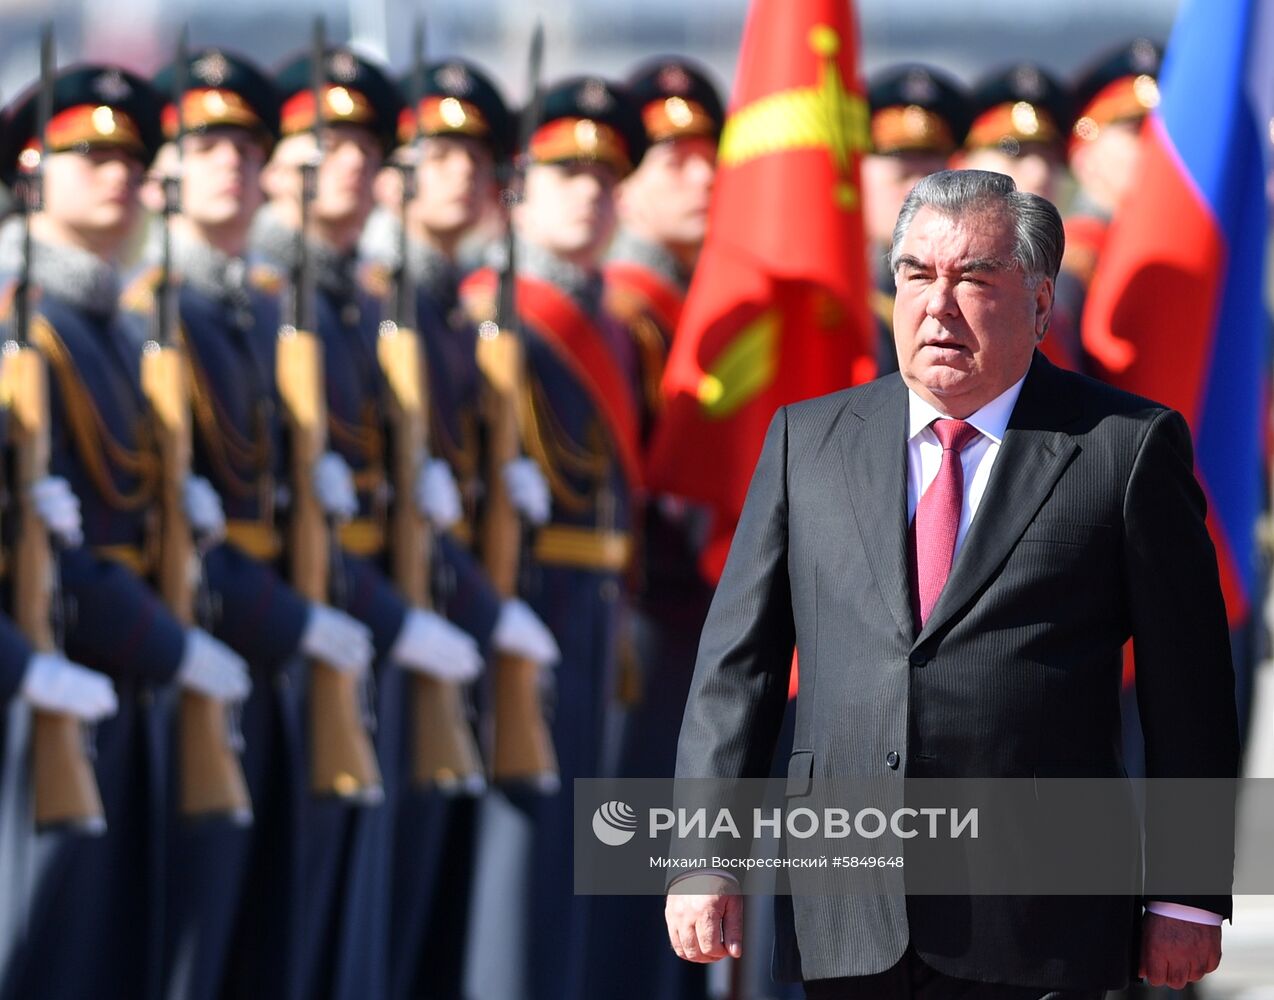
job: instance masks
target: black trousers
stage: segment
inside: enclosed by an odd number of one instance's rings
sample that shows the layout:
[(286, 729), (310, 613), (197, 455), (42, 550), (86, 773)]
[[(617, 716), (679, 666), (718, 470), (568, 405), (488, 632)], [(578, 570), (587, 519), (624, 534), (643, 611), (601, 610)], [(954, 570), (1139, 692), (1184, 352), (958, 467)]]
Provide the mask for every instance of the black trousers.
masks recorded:
[(909, 946), (899, 962), (884, 972), (866, 976), (811, 980), (804, 982), (807, 1000), (1102, 1000), (1106, 992), (1101, 990), (1051, 991), (1038, 988), (981, 983), (950, 977), (930, 967)]

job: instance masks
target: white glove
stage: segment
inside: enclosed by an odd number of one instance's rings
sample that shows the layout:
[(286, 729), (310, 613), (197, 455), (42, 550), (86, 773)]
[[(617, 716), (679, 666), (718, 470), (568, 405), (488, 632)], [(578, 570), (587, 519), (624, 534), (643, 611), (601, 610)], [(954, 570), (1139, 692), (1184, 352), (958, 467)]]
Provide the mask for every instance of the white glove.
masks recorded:
[(30, 658), (21, 684), (20, 693), (34, 708), (67, 714), (87, 722), (94, 722), (118, 712), (118, 701), (114, 687), (110, 679), (101, 674), (70, 661), (57, 653), (35, 653)]
[(318, 501), (327, 516), (343, 521), (351, 520), (358, 513), (358, 503), (352, 471), (346, 461), (337, 453), (329, 451), (323, 454), (314, 467), (314, 485)]
[(300, 642), (300, 650), (307, 655), (320, 660), (339, 670), (358, 676), (365, 674), (375, 656), (371, 630), (350, 615), (325, 605), (312, 604)]
[(528, 659), (541, 666), (549, 666), (559, 661), (561, 656), (559, 647), (551, 631), (523, 600), (514, 598), (503, 602), (492, 636), (492, 645), (499, 651)]
[(543, 525), (549, 520), (551, 505), (550, 491), (547, 481), (535, 460), (528, 457), (522, 457), (508, 461), (502, 468), (502, 477), (514, 507), (533, 525)]
[(247, 698), (251, 688), (246, 662), (227, 646), (202, 629), (191, 628), (186, 631), (185, 649), (177, 671), (177, 681), (183, 688), (209, 697), (220, 702), (240, 702)]
[(468, 634), (433, 612), (413, 608), (408, 610), (407, 616), (390, 652), (390, 658), (408, 669), (424, 673), (445, 681), (466, 682), (476, 678), (482, 667), (482, 657), (476, 641)]
[(420, 513), (425, 516), (439, 529), (445, 531), (460, 521), (463, 513), (461, 494), (452, 470), (446, 460), (431, 458), (422, 463), (415, 485), (415, 500)]
[(207, 478), (191, 474), (186, 476), (183, 486), (183, 511), (196, 538), (208, 545), (215, 545), (225, 538), (226, 522), (221, 498)]
[(31, 487), (31, 498), (37, 514), (47, 530), (62, 546), (71, 548), (78, 547), (83, 541), (82, 525), (79, 498), (71, 491), (68, 481), (61, 477), (50, 476), (37, 480)]

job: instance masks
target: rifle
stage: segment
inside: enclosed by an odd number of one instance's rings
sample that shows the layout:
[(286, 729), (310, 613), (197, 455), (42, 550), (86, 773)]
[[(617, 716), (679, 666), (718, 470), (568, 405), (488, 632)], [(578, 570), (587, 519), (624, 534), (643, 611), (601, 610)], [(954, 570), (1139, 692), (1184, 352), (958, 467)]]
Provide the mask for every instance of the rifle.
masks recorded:
[[(178, 334), (180, 323), (177, 283), (172, 263), (172, 219), (181, 209), (181, 156), (185, 130), (182, 104), (187, 87), (188, 53), (184, 28), (177, 43), (172, 98), (177, 117), (176, 147), (178, 169), (163, 179), (164, 197), (161, 276), (156, 294), (153, 337), (144, 345), (141, 362), (142, 385), (152, 410), (161, 462), (160, 497), (160, 558), (157, 587), (173, 615), (184, 625), (192, 625), (200, 615), (198, 595), (202, 581), (202, 559), (183, 509), (182, 490), (190, 472), (192, 451), (189, 367)], [(252, 822), (252, 804), (238, 756), (243, 741), (226, 705), (198, 692), (182, 691), (179, 709), (181, 814), (189, 819), (223, 816), (244, 827)]]
[[(416, 327), (416, 297), (407, 262), (407, 213), (414, 191), (416, 163), (413, 158), (401, 165), (402, 199), (398, 253), (388, 298), (394, 315), (379, 326), (378, 359), (389, 386), (389, 418), (392, 429), (392, 473), (395, 500), (391, 525), (393, 573), (396, 585), (411, 604), (426, 608), (430, 606), (430, 565), (433, 543), (429, 526), (412, 501), (413, 489), (428, 447), (428, 366)], [(482, 784), (482, 764), (466, 712), (460, 685), (419, 674), (412, 674), (413, 744), (412, 780), (417, 786), (437, 787), (445, 791), (477, 790)], [(419, 103), (424, 90), (423, 25), (419, 21), (414, 32), (412, 82), (412, 112), (416, 120), (414, 148), (418, 153), (421, 134)]]
[[(10, 409), (17, 511), (19, 527), (14, 547), (14, 615), (17, 625), (39, 652), (61, 648), (62, 606), (57, 559), (48, 533), (38, 519), (30, 493), (33, 484), (48, 474), (50, 451), (47, 364), (42, 354), (29, 343), (33, 317), (31, 274), (32, 245), (31, 216), (42, 208), (43, 159), (48, 150), (47, 129), (52, 114), (54, 77), (54, 44), (52, 26), (43, 29), (40, 52), (40, 88), (36, 103), (41, 149), (39, 163), (18, 182), (15, 199), (24, 217), (23, 254), (15, 295), (15, 319), (13, 335), (16, 350), (7, 346), (1, 394)], [(95, 836), (106, 832), (106, 821), (83, 725), (74, 716), (37, 709), (33, 712), (32, 767), (35, 824), (40, 829), (63, 827)]]
[[(322, 156), (322, 116), (326, 53), (323, 20), (315, 19), (311, 87), (314, 99), (316, 155), (302, 167), (301, 227), (298, 236), (297, 262), (291, 277), (287, 308), (277, 339), (276, 374), (288, 429), (293, 499), (289, 529), (289, 548), (293, 586), (308, 600), (326, 603), (343, 581), (339, 542), (319, 503), (313, 484), (314, 467), (327, 448), (327, 419), (322, 344), (316, 333), (314, 306), (316, 290), (306, 242), (309, 225), (309, 208), (315, 193), (318, 167)], [(311, 791), (317, 795), (331, 795), (361, 804), (376, 804), (383, 799), (383, 782), (364, 716), (364, 699), (359, 679), (320, 661), (311, 660), (310, 693)]]
[[(539, 665), (522, 657), (500, 653), (496, 662), (494, 693), (494, 740), (491, 775), (498, 782), (526, 784), (549, 793), (560, 785), (557, 759), (542, 702)], [(500, 272), (495, 321), (481, 324), (478, 342), (478, 362), (492, 388), (492, 409), (488, 448), (488, 483), (499, 484), (505, 463), (521, 455), (525, 368), (522, 346), (517, 329), (516, 292), (516, 246), (511, 224), (506, 219), (505, 252)], [(505, 489), (491, 488), (488, 493), (482, 528), (483, 562), (497, 591), (506, 598), (518, 595), (520, 577), (531, 561), (528, 533)], [(542, 25), (537, 23), (531, 42), (529, 61), (529, 99), (519, 122), (519, 149), (526, 149), (539, 117), (543, 100), (541, 73), (544, 41)], [(507, 210), (516, 201), (520, 169), (515, 162), (506, 163), (502, 199)]]

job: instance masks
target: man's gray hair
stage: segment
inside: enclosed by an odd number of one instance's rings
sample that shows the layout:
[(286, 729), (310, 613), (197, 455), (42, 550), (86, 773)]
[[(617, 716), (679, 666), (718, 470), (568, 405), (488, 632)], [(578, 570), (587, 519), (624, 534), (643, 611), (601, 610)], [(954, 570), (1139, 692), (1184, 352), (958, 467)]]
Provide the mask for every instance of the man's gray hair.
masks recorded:
[(1014, 181), (1008, 175), (982, 170), (945, 170), (927, 176), (918, 182), (904, 201), (894, 229), (890, 254), (890, 271), (896, 273), (902, 241), (915, 216), (922, 208), (929, 207), (945, 216), (958, 219), (982, 210), (1003, 211), (1013, 222), (1016, 234), (1011, 258), (1022, 270), (1026, 284), (1035, 288), (1044, 277), (1055, 281), (1060, 268), (1065, 243), (1062, 219), (1055, 206), (1045, 198), (1017, 190)]

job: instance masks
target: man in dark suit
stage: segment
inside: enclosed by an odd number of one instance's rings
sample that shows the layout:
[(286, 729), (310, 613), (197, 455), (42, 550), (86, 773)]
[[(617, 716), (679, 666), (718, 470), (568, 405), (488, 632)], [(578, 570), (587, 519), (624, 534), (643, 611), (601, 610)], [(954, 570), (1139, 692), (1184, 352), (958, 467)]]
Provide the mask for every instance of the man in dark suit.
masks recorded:
[[(994, 172), (946, 171), (920, 181), (901, 208), (890, 257), (898, 291), (893, 320), (901, 375), (780, 410), (772, 423), (703, 637), (679, 745), (677, 776), (759, 778), (767, 773), (783, 710), (793, 645), (800, 653), (802, 684), (789, 776), (865, 777), (900, 794), (904, 777), (1031, 777), (1037, 775), (1121, 775), (1118, 698), (1123, 643), (1134, 637), (1149, 777), (1235, 777), (1237, 733), (1225, 616), (1186, 424), (1176, 412), (1055, 368), (1036, 350), (1047, 329), (1064, 238), (1056, 208)], [(899, 896), (795, 896), (779, 919), (778, 974), (804, 980), (809, 997), (1090, 998), (1124, 985), (1133, 970), (1153, 983), (1181, 986), (1215, 969), (1229, 896), (1161, 896), (1145, 903), (1122, 896)], [(674, 949), (692, 962), (740, 954), (740, 898), (724, 875), (700, 873), (674, 887), (665, 912)], [(1158, 877), (1166, 866), (1147, 823), (1146, 870)], [(1227, 858), (1233, 841), (1224, 835), (1198, 848)]]

